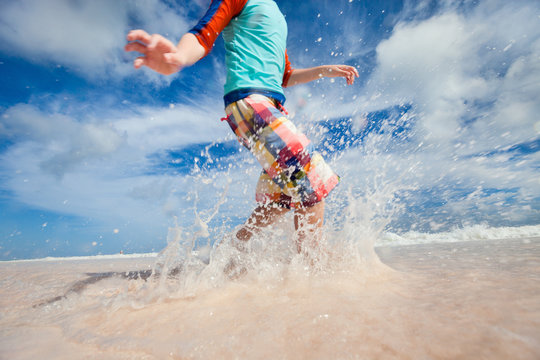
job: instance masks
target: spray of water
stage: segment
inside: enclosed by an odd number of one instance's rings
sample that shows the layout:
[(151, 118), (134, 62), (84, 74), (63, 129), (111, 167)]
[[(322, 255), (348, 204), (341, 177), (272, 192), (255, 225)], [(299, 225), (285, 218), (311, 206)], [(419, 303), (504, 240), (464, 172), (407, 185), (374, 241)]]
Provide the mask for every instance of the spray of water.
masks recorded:
[[(527, 279), (534, 269), (506, 273), (499, 271), (502, 263), (483, 256), (489, 267), (478, 267), (479, 254), (486, 249), (483, 245), (469, 253), (465, 247), (454, 257), (452, 249), (428, 256), (416, 247), (399, 249), (413, 254), (394, 261), (393, 266), (406, 272), (392, 270), (380, 261), (374, 248), (393, 221), (407, 211), (406, 198), (416, 188), (418, 168), (411, 153), (396, 145), (402, 138), (396, 138), (394, 121), (381, 126), (382, 130), (345, 145), (334, 157), (328, 157), (343, 181), (328, 199), (326, 222), (322, 237), (317, 238), (318, 248), (301, 254), (297, 253), (292, 214), (288, 214), (275, 224), (255, 234), (245, 247), (239, 249), (233, 241), (243, 215), (252, 211), (252, 199), (243, 202), (242, 196), (250, 197), (253, 189), (236, 186), (244, 179), (257, 177), (257, 167), (247, 159), (214, 170), (197, 165), (192, 174), (194, 186), (188, 196), (192, 205), (180, 214), (168, 231), (167, 245), (150, 268), (150, 272), (105, 272), (77, 281), (61, 296), (63, 285), (70, 282), (42, 271), (51, 299), (28, 311), (19, 307), (2, 315), (12, 329), (25, 329), (16, 336), (27, 339), (28, 325), (43, 324), (50, 339), (62, 344), (81, 344), (77, 349), (61, 349), (62, 354), (71, 354), (89, 348), (89, 359), (103, 352), (111, 358), (155, 357), (160, 358), (299, 358), (346, 358), (354, 354), (361, 358), (407, 357), (420, 358), (470, 357), (492, 348), (496, 355), (523, 352), (537, 354), (538, 344), (533, 339), (534, 313), (520, 310), (507, 315), (517, 300), (538, 304), (533, 278)], [(76, 270), (72, 268), (59, 275), (72, 280), (92, 264), (87, 264)], [(467, 337), (462, 336), (462, 328), (473, 329)], [(516, 251), (536, 252), (517, 246)], [(486, 333), (492, 342), (486, 347)], [(420, 265), (423, 272), (413, 272)]]
[[(208, 158), (203, 165), (196, 161), (192, 174), (194, 183), (198, 184), (188, 197), (193, 200), (192, 225), (180, 226), (176, 223), (169, 229), (166, 248), (160, 253), (153, 269), (153, 277), (144, 285), (147, 295), (144, 301), (153, 301), (159, 299), (193, 297), (202, 291), (226, 285), (232, 281), (251, 281), (260, 282), (285, 281), (292, 276), (324, 276), (338, 272), (353, 273), (371, 271), (383, 267), (374, 251), (374, 246), (392, 220), (404, 209), (400, 201), (400, 194), (414, 188), (412, 176), (416, 169), (410, 162), (398, 161), (390, 152), (395, 151), (396, 131), (403, 128), (403, 123), (408, 120), (405, 116), (398, 116), (389, 119), (381, 124), (379, 130), (354, 141), (341, 140), (342, 151), (336, 152), (330, 160), (341, 176), (342, 182), (327, 201), (327, 215), (323, 233), (313, 242), (318, 244), (299, 254), (296, 245), (292, 214), (285, 215), (275, 224), (256, 233), (242, 250), (235, 242), (235, 235), (240, 226), (226, 215), (231, 212), (231, 203), (238, 203), (237, 199), (229, 200), (230, 186), (234, 181), (237, 194), (238, 184), (235, 173), (245, 178), (253, 178), (253, 162), (248, 160), (247, 164), (239, 162), (213, 170), (209, 168), (219, 161), (212, 158), (207, 147), (201, 156)], [(210, 208), (202, 208), (201, 196), (217, 199)], [(251, 193), (250, 189), (243, 188), (243, 193)], [(363, 127), (351, 130), (361, 132)], [(247, 209), (253, 205), (248, 202)]]

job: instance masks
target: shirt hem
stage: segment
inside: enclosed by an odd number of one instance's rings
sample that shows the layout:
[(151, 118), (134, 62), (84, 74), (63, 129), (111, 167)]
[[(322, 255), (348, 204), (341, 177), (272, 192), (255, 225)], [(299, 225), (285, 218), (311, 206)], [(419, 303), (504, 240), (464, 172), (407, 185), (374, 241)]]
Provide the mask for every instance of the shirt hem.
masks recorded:
[(249, 96), (253, 94), (260, 94), (271, 98), (277, 101), (283, 105), (286, 100), (285, 96), (281, 93), (274, 91), (266, 89), (254, 88), (243, 88), (234, 90), (225, 94), (224, 98), (224, 102), (225, 108), (232, 103), (240, 100)]

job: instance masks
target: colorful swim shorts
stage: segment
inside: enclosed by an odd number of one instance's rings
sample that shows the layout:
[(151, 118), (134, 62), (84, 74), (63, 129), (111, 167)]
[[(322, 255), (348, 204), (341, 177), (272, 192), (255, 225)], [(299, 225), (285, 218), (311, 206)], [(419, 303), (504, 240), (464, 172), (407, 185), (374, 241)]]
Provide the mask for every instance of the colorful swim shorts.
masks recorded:
[(256, 202), (267, 204), (273, 203), (289, 208), (309, 207), (323, 200), (339, 182), (339, 178), (327, 164), (319, 153), (315, 152), (311, 143), (303, 133), (299, 132), (293, 123), (277, 108), (277, 103), (272, 99), (256, 93), (231, 104), (226, 107), (227, 121), (239, 140), (256, 158), (263, 168), (256, 190)]

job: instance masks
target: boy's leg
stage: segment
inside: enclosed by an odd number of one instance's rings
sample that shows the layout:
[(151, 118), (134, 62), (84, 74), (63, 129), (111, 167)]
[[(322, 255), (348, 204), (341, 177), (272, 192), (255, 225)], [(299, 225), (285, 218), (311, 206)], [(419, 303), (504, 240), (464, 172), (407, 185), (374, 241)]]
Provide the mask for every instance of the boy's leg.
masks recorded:
[[(278, 108), (274, 101), (261, 95), (252, 95), (229, 105), (226, 109), (228, 123), (239, 139), (257, 159), (264, 169), (257, 186), (256, 199), (259, 203), (291, 201), (291, 199), (322, 199), (339, 183), (339, 178), (313, 148), (310, 142)], [(317, 238), (321, 236), (324, 217), (324, 203), (320, 202), (310, 207), (295, 210), (295, 226), (297, 230), (297, 248), (301, 251), (304, 240), (308, 238), (314, 239), (309, 243), (318, 244)], [(257, 229), (273, 224), (287, 209), (268, 206), (258, 206), (242, 228), (237, 232), (236, 237), (240, 242), (249, 240)], [(295, 179), (292, 194), (288, 192), (293, 178)]]
[(296, 240), (297, 250), (300, 254), (303, 250), (310, 249), (316, 249), (319, 245), (319, 240), (322, 235), (322, 231), (324, 223), (324, 200), (323, 200), (310, 207), (300, 208), (295, 211), (294, 222), (297, 235)]
[(246, 242), (252, 238), (253, 233), (260, 229), (268, 226), (272, 224), (276, 221), (283, 215), (289, 211), (289, 209), (271, 204), (266, 205), (258, 205), (254, 210), (243, 226), (236, 234), (237, 239)]
[[(233, 242), (232, 245), (242, 252), (247, 252), (246, 244), (257, 230), (270, 225), (277, 221), (280, 217), (289, 211), (288, 208), (276, 206), (275, 204), (269, 204), (265, 205), (258, 205), (247, 220), (242, 227), (236, 234), (236, 238), (238, 241)], [(231, 279), (235, 279), (245, 274), (247, 270), (244, 266), (239, 266), (237, 262), (232, 257), (224, 269), (224, 273)]]

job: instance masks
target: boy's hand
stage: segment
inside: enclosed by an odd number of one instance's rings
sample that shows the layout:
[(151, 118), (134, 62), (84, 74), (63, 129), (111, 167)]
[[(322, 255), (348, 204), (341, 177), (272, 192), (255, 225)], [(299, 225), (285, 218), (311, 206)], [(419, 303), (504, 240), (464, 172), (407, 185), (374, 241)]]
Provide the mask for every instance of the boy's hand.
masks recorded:
[(182, 60), (177, 48), (171, 41), (158, 34), (149, 35), (148, 33), (142, 30), (133, 30), (128, 33), (127, 38), (129, 42), (125, 47), (125, 51), (134, 51), (144, 54), (134, 60), (134, 67), (137, 69), (144, 65), (163, 75), (170, 75), (180, 70), (183, 66)]
[(323, 65), (310, 68), (300, 69), (293, 69), (286, 85), (284, 86), (292, 86), (317, 80), (324, 77), (342, 77), (346, 78), (347, 84), (350, 85), (354, 84), (355, 77), (360, 77), (355, 67), (347, 65)]
[(324, 65), (322, 69), (320, 76), (323, 77), (345, 77), (348, 85), (354, 84), (355, 77), (359, 77), (358, 71), (355, 67), (346, 65)]

